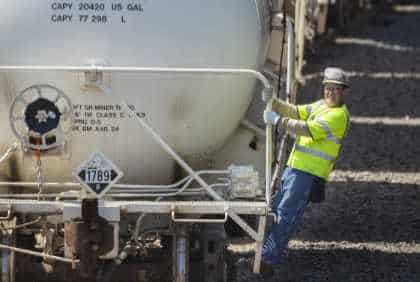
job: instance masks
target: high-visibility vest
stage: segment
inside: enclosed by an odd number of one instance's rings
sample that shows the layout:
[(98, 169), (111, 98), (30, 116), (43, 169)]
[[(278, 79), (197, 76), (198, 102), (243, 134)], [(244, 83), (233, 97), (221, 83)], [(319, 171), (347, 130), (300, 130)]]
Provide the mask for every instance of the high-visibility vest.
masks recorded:
[(336, 107), (328, 107), (323, 99), (307, 105), (301, 105), (297, 106), (299, 119), (306, 121), (311, 137), (303, 136), (298, 136), (287, 163), (288, 166), (299, 170), (304, 171), (321, 178), (327, 180), (329, 175), (333, 168), (335, 160), (338, 158), (342, 141), (345, 136), (350, 123), (350, 116), (346, 106)]

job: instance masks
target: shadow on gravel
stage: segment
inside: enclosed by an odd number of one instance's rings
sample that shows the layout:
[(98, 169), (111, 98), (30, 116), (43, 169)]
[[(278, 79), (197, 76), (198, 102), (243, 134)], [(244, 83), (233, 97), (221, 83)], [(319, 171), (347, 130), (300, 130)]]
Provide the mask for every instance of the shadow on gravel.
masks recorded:
[(374, 124), (361, 124), (352, 123), (347, 138), (344, 142), (343, 148), (340, 157), (335, 166), (336, 169), (356, 171), (371, 171), (373, 175), (377, 172), (385, 171), (396, 172), (418, 172), (420, 165), (420, 158), (415, 156), (420, 156), (420, 148), (415, 140), (419, 140), (420, 136), (420, 126), (413, 126)]
[[(419, 71), (419, 66), (420, 58), (418, 58), (420, 51), (417, 46), (407, 45), (394, 45), (387, 41), (376, 41), (370, 38), (356, 37), (345, 37), (336, 38), (337, 42), (329, 51), (324, 51), (315, 58), (324, 64), (329, 64), (342, 65), (348, 72), (356, 72), (350, 76), (360, 73), (366, 73), (372, 76), (382, 73), (392, 72), (397, 73), (405, 73), (409, 74), (413, 72)], [(312, 71), (318, 72), (319, 63), (311, 67)], [(329, 58), (336, 57), (337, 59), (332, 62)], [(346, 57), (341, 57), (343, 53), (347, 53)], [(384, 47), (377, 47), (377, 45), (384, 45)], [(312, 72), (307, 70), (310, 74)], [(354, 41), (356, 43), (350, 43)]]
[(419, 185), (409, 185), (382, 183), (350, 182), (333, 182), (328, 185), (326, 201), (319, 205), (310, 204), (305, 212), (303, 223), (293, 239), (312, 241), (338, 241), (398, 243), (403, 242), (420, 244), (420, 202)]
[[(420, 281), (420, 232), (420, 200), (419, 185), (414, 184), (410, 185), (383, 183), (349, 181), (345, 182), (330, 182), (327, 189), (327, 200), (322, 204), (310, 204), (305, 212), (304, 219), (297, 233), (293, 236), (283, 264), (278, 267), (275, 278), (265, 279), (252, 275), (249, 264), (254, 252), (245, 249), (233, 254), (236, 258), (238, 273), (238, 282), (263, 281), (267, 282), (294, 281), (352, 281), (356, 282), (363, 281)], [(250, 243), (250, 239), (242, 239), (244, 243)]]
[(241, 267), (242, 271), (238, 273), (238, 282), (259, 281), (257, 282), (304, 281), (334, 281), (364, 282), (373, 281), (393, 281), (397, 282), (404, 281), (420, 281), (420, 270), (418, 266), (420, 263), (420, 254), (407, 254), (387, 253), (375, 251), (363, 250), (290, 250), (285, 258), (284, 263), (277, 267), (275, 276), (269, 279), (265, 279), (252, 277), (248, 267)]

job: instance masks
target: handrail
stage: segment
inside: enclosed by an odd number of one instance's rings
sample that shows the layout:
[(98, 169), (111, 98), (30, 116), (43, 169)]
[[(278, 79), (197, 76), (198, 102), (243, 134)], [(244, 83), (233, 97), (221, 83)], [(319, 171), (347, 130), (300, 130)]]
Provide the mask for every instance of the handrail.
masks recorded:
[(127, 72), (146, 73), (153, 74), (153, 73), (192, 74), (249, 74), (261, 81), (265, 88), (271, 88), (271, 85), (268, 79), (261, 73), (252, 69), (242, 68), (234, 69), (236, 68), (187, 68), (165, 67), (131, 67), (117, 66), (113, 67), (109, 66), (92, 65), (82, 66), (69, 66), (47, 65), (0, 65), (0, 71), (61, 71), (84, 72)]

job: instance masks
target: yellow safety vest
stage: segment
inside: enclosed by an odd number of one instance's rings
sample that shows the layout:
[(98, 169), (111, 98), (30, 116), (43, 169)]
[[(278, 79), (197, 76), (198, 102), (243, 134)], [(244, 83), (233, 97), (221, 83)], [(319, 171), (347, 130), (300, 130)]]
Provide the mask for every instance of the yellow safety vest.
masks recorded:
[(329, 107), (322, 99), (314, 103), (306, 105), (301, 105), (297, 106), (299, 119), (306, 121), (307, 125), (312, 137), (302, 136), (298, 136), (287, 164), (290, 167), (310, 173), (323, 179), (327, 180), (329, 175), (333, 168), (334, 163), (338, 156), (340, 151), (341, 143), (346, 134), (350, 121), (350, 116), (346, 106), (336, 107)]

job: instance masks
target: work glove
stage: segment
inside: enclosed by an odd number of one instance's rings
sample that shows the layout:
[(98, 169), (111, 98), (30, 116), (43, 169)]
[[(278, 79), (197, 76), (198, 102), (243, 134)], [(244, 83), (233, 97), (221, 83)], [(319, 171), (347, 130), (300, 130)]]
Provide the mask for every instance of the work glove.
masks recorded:
[(279, 120), (280, 120), (281, 116), (277, 113), (274, 111), (269, 111), (265, 110), (263, 115), (264, 121), (267, 124), (276, 125)]

